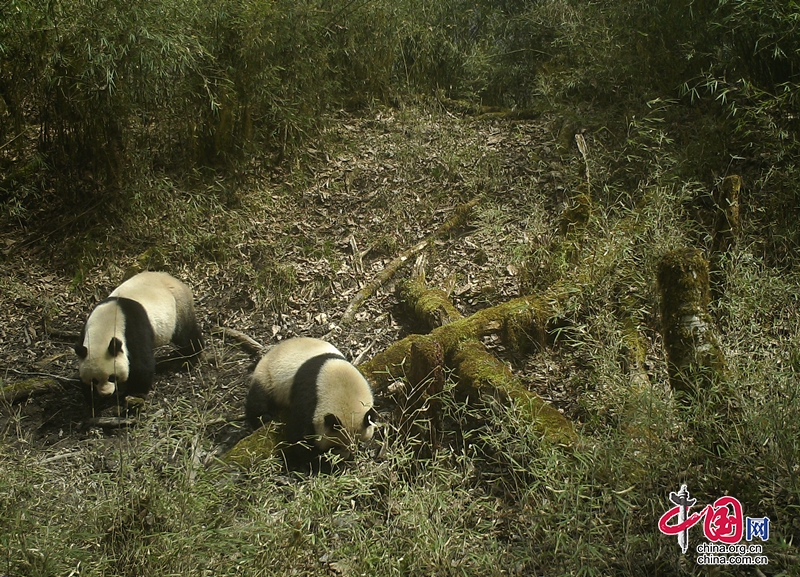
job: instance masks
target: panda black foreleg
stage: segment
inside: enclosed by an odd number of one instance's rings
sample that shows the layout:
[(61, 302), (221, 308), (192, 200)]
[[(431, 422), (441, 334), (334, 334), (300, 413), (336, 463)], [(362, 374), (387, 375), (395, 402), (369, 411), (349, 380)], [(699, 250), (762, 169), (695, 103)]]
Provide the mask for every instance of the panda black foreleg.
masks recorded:
[(261, 386), (255, 384), (251, 386), (246, 399), (245, 410), (246, 421), (253, 429), (257, 429), (266, 423), (273, 420), (275, 416), (273, 413), (272, 403), (270, 397)]
[(118, 384), (118, 392), (120, 397), (129, 396), (146, 397), (151, 390), (155, 374), (156, 364), (154, 355), (150, 353), (142, 356), (138, 355), (129, 358), (129, 374), (127, 382)]
[(314, 438), (316, 433), (312, 419), (312, 414), (308, 406), (294, 399), (294, 405), (287, 415), (283, 434), (285, 445), (282, 452), (288, 469), (298, 471), (315, 473), (328, 471), (324, 454), (316, 445)]

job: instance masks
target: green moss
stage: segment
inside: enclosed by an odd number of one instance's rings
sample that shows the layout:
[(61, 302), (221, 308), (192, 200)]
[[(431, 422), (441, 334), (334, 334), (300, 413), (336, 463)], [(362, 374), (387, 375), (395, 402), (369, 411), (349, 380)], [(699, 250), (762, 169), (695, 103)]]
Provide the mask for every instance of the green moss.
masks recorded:
[(401, 298), (412, 308), (414, 316), (425, 323), (430, 330), (450, 323), (462, 317), (461, 313), (456, 309), (444, 291), (433, 288), (428, 288), (425, 282), (424, 276), (416, 276), (406, 281), (401, 290)]
[(587, 194), (583, 193), (574, 197), (570, 206), (562, 213), (559, 226), (561, 234), (565, 236), (571, 235), (576, 236), (582, 236), (586, 229), (591, 218), (593, 207), (592, 199)]
[(222, 458), (225, 463), (239, 466), (248, 470), (252, 465), (259, 461), (270, 457), (275, 454), (275, 449), (278, 444), (277, 426), (273, 423), (268, 423), (240, 441)]
[(429, 338), (429, 336), (416, 334), (409, 336), (394, 344), (368, 361), (358, 366), (358, 368), (375, 390), (381, 390), (391, 382), (395, 377), (402, 376), (404, 369), (404, 365), (410, 357), (412, 342)]
[(506, 345), (517, 351), (524, 353), (532, 352), (535, 348), (544, 346), (546, 339), (546, 333), (545, 329), (547, 318), (543, 316), (544, 310), (540, 307), (521, 307), (510, 310), (505, 318), (501, 331), (501, 337)]
[(459, 375), (459, 387), (477, 391), (486, 394), (496, 395), (514, 402), (531, 420), (536, 430), (552, 441), (558, 443), (572, 443), (577, 437), (574, 427), (563, 415), (533, 392), (529, 391), (511, 372), (503, 362), (487, 352), (481, 343), (471, 340), (461, 344), (453, 359), (453, 363)]
[(480, 311), (469, 317), (459, 319), (433, 330), (429, 335), (412, 335), (394, 344), (358, 368), (378, 390), (392, 379), (392, 373), (397, 376), (399, 368), (410, 355), (411, 345), (416, 340), (429, 338), (437, 340), (443, 347), (445, 358), (451, 358), (460, 344), (466, 341), (502, 331), (507, 318), (512, 317), (514, 326), (511, 332), (518, 345), (533, 335), (534, 341), (544, 334), (544, 327), (546, 320), (550, 316), (551, 308), (543, 300), (528, 296), (514, 299), (500, 305)]
[(727, 367), (713, 328), (708, 308), (710, 296), (708, 266), (700, 251), (695, 248), (673, 250), (665, 255), (659, 263), (657, 275), (661, 298), (662, 328), (669, 366), (670, 381), (675, 389), (688, 392), (695, 391), (697, 387), (709, 385), (709, 379), (722, 378)]
[(50, 391), (59, 387), (58, 380), (47, 378), (35, 377), (5, 385), (0, 388), (0, 399), (11, 402), (23, 399), (31, 395)]

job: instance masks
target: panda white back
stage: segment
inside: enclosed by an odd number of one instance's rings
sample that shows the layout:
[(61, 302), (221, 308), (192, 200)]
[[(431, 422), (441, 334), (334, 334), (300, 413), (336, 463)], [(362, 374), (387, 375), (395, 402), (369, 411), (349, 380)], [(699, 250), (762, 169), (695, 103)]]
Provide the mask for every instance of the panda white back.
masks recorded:
[(252, 382), (257, 384), (276, 406), (279, 409), (287, 409), (290, 405), (292, 387), (296, 375), (303, 364), (310, 359), (325, 354), (334, 354), (344, 358), (341, 352), (333, 345), (320, 339), (304, 337), (296, 337), (282, 342), (270, 349), (257, 365), (252, 376)]
[(97, 305), (88, 318), (75, 349), (79, 359), (79, 370), (82, 382), (101, 397), (108, 397), (122, 388), (124, 393), (145, 396), (153, 383), (155, 368), (154, 348), (173, 342), (183, 358), (192, 359), (203, 349), (203, 340), (195, 318), (192, 293), (188, 286), (167, 274), (158, 272), (145, 272), (136, 275), (116, 288), (108, 298)]
[[(132, 277), (114, 290), (109, 296), (125, 298), (139, 302), (145, 310), (153, 330), (154, 346), (158, 347), (170, 344), (178, 316), (178, 308), (176, 296), (184, 294), (187, 287), (182, 283), (168, 274), (161, 272), (143, 272)], [(189, 303), (191, 303), (191, 293), (189, 293)]]

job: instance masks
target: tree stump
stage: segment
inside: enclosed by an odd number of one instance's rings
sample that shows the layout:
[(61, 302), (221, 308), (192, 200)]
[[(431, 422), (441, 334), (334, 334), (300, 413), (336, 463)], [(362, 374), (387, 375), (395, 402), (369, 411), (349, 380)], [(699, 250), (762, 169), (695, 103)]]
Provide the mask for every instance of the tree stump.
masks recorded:
[(725, 178), (713, 194), (715, 209), (710, 260), (710, 281), (713, 297), (718, 300), (724, 293), (725, 288), (723, 268), (723, 261), (730, 250), (734, 247), (740, 231), (739, 198), (739, 193), (741, 189), (741, 178), (735, 174)]
[(726, 369), (725, 360), (712, 325), (708, 309), (710, 296), (708, 266), (699, 249), (677, 249), (664, 255), (659, 263), (657, 275), (661, 298), (662, 329), (668, 364), (670, 382), (674, 390), (694, 395), (723, 377)]

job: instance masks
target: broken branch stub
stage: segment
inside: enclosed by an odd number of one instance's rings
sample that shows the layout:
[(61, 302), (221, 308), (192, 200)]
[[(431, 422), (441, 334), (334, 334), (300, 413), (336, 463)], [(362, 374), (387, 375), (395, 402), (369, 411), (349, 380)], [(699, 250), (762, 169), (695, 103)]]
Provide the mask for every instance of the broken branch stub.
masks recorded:
[(667, 357), (670, 382), (674, 390), (694, 394), (723, 378), (726, 370), (726, 363), (711, 321), (708, 309), (710, 296), (708, 266), (700, 251), (690, 248), (674, 250), (664, 255), (658, 265), (657, 277), (661, 298), (662, 330)]
[(720, 186), (714, 191), (713, 196), (716, 209), (714, 223), (712, 254), (724, 253), (730, 250), (734, 245), (740, 231), (739, 198), (742, 182), (738, 175), (732, 175), (724, 178)]
[(710, 259), (710, 281), (714, 298), (719, 299), (725, 291), (723, 268), (723, 261), (728, 252), (734, 248), (740, 232), (739, 195), (741, 188), (741, 178), (737, 175), (732, 175), (724, 178), (721, 184), (713, 193), (715, 208)]

